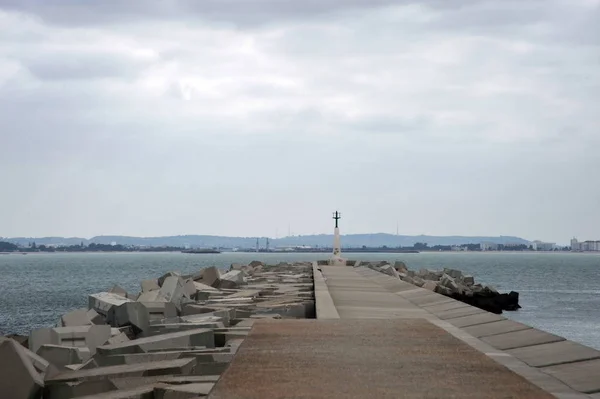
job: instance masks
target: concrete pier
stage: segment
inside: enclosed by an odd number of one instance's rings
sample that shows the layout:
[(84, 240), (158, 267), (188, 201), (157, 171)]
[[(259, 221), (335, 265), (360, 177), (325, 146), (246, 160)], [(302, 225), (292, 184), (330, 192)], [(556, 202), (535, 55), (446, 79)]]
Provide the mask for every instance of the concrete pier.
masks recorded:
[(313, 264), (317, 321), (268, 321), (256, 323), (231, 364), (210, 394), (210, 398), (386, 398), (542, 398), (553, 397), (565, 399), (600, 398), (600, 352), (553, 335), (510, 320), (365, 267), (321, 266)]

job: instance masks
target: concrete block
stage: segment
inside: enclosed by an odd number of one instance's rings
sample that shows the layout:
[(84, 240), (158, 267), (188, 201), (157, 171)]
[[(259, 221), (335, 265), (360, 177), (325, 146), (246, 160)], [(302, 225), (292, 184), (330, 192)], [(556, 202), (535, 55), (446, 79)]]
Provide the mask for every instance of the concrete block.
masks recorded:
[(121, 365), (82, 370), (70, 371), (66, 371), (45, 380), (48, 386), (80, 381), (96, 381), (110, 378), (125, 377), (129, 376), (133, 377), (137, 377), (159, 375), (173, 375), (189, 374), (192, 372), (196, 362), (194, 358), (186, 358), (182, 359), (170, 360), (126, 365)]
[(95, 352), (95, 348), (100, 345), (106, 343), (111, 336), (111, 330), (110, 326), (104, 325), (87, 325), (89, 326), (60, 327), (45, 329), (40, 329), (32, 331), (30, 338), (30, 349), (37, 352), (42, 345), (48, 344), (77, 347), (88, 347), (92, 356)]
[(87, 312), (87, 316), (91, 323), (97, 325), (101, 325), (106, 324), (105, 316), (101, 315), (98, 313), (93, 309), (89, 309)]
[(127, 297), (127, 299), (130, 299), (132, 301), (137, 301), (137, 300), (141, 294), (142, 293), (130, 294), (128, 292)]
[(106, 316), (111, 307), (115, 306), (119, 306), (123, 304), (123, 303), (132, 302), (132, 301), (120, 295), (112, 293), (104, 292), (89, 295), (89, 309), (93, 309), (100, 314)]
[(46, 360), (51, 364), (63, 370), (67, 365), (76, 364), (80, 364), (84, 361), (81, 356), (80, 353), (76, 347), (71, 347), (48, 344), (44, 344), (38, 349), (37, 354)]
[(566, 340), (564, 338), (532, 328), (532, 329), (517, 331), (480, 338), (481, 340), (498, 349), (505, 350), (517, 348), (548, 343)]
[(435, 291), (436, 286), (437, 288), (437, 283), (433, 281), (427, 280), (426, 280), (422, 287), (423, 288), (427, 289), (431, 291)]
[(510, 320), (503, 319), (495, 322), (489, 322), (463, 327), (463, 330), (469, 334), (477, 338), (505, 333), (514, 331), (518, 331), (528, 329), (532, 327)]
[(197, 291), (196, 286), (195, 288), (194, 280), (190, 278), (184, 281), (184, 289), (188, 297), (191, 298), (195, 296)]
[(592, 393), (600, 391), (600, 359), (584, 361), (547, 367), (542, 368), (542, 371), (556, 378), (578, 391), (585, 393)]
[(50, 385), (46, 384), (43, 393), (43, 399), (58, 399), (75, 398), (80, 399), (92, 397), (99, 397), (105, 399), (110, 399), (110, 395), (116, 393), (116, 386), (109, 379), (90, 381), (79, 381), (64, 383)]
[(137, 301), (140, 302), (144, 303), (149, 302), (167, 302), (165, 298), (161, 296), (160, 290), (156, 290), (152, 291), (149, 291), (143, 292), (138, 296)]
[(187, 399), (196, 398), (202, 396), (207, 396), (213, 388), (214, 384), (215, 383), (206, 382), (202, 383), (196, 383), (177, 385), (166, 385), (155, 388), (154, 393), (154, 399)]
[(182, 323), (174, 323), (151, 325), (148, 329), (145, 334), (147, 336), (153, 336), (176, 332), (202, 328), (208, 329), (223, 328), (225, 327), (223, 323), (218, 321), (206, 321), (208, 322), (188, 323), (190, 322)]
[(65, 314), (61, 318), (60, 326), (64, 327), (75, 326), (91, 325), (93, 324), (89, 317), (88, 313), (88, 309), (77, 309)]
[(209, 285), (205, 284), (201, 282), (194, 281), (194, 286), (195, 284), (196, 291), (206, 291), (213, 292), (217, 293), (220, 292), (219, 290)]
[(93, 355), (97, 346), (102, 345), (107, 342), (111, 335), (111, 330), (110, 326), (104, 325), (92, 325), (90, 326), (64, 327), (58, 328), (53, 328), (51, 332), (53, 341), (51, 344), (78, 347), (88, 347), (92, 355)]
[[(600, 359), (600, 351), (591, 348), (574, 342), (565, 340), (557, 342), (507, 350), (508, 354), (509, 353), (533, 367), (544, 367), (568, 363), (578, 362), (587, 360)], [(600, 377), (600, 367), (599, 372), (598, 377)]]
[(23, 347), (13, 340), (9, 339), (0, 342), (0, 393), (1, 397), (9, 399), (36, 399), (41, 398), (44, 381), (29, 359)]
[(108, 355), (149, 352), (152, 350), (166, 350), (173, 348), (196, 346), (202, 346), (210, 348), (214, 347), (214, 331), (207, 329), (197, 329), (187, 331), (165, 334), (157, 336), (147, 337), (116, 344), (106, 345), (98, 347), (98, 352), (102, 355)]
[(125, 298), (129, 297), (128, 296), (128, 294), (126, 290), (121, 287), (117, 285), (114, 285), (109, 292), (109, 293), (113, 293), (121, 296)]
[(130, 341), (129, 337), (124, 333), (120, 333), (118, 334), (113, 336), (107, 341), (106, 345), (121, 343)]
[(149, 320), (161, 320), (166, 318), (177, 317), (178, 313), (177, 307), (174, 303), (170, 302), (140, 302), (147, 308), (149, 315)]
[(202, 270), (201, 277), (200, 279), (193, 279), (196, 281), (210, 286), (214, 286), (214, 283), (218, 281), (220, 278), (220, 273), (219, 271), (216, 267), (212, 266)]
[(177, 276), (170, 276), (165, 278), (161, 287), (159, 291), (160, 295), (168, 302), (174, 302), (178, 307), (181, 303), (181, 301), (184, 297), (190, 299), (185, 290), (184, 285), (184, 281), (181, 277)]
[(159, 277), (157, 281), (160, 287), (162, 287), (164, 283), (165, 280), (169, 277), (181, 277), (181, 273), (176, 271), (172, 271), (165, 273), (163, 276)]
[(107, 321), (111, 326), (116, 327), (131, 326), (135, 335), (140, 334), (147, 330), (149, 325), (149, 311), (143, 303), (139, 302), (129, 302), (118, 306), (113, 306), (110, 310), (107, 316)]
[(28, 340), (29, 350), (35, 353), (42, 345), (47, 344), (57, 344), (53, 340), (52, 333), (50, 328), (41, 328), (43, 329), (32, 330)]
[[(120, 389), (113, 391), (90, 395), (82, 396), (84, 397), (77, 396), (77, 399), (155, 399), (154, 392), (156, 386), (161, 386), (162, 384), (150, 384), (132, 388)], [(110, 382), (112, 383), (112, 379)]]
[(143, 280), (141, 283), (141, 288), (142, 292), (156, 291), (160, 289), (160, 285), (158, 283), (158, 279), (152, 279), (148, 280)]
[(221, 276), (218, 282), (218, 288), (236, 288), (241, 285), (245, 284), (245, 278), (244, 280), (245, 273), (240, 270), (233, 270), (226, 273)]
[(471, 286), (474, 285), (474, 277), (470, 275), (464, 275), (462, 279), (463, 283), (467, 285), (467, 286)]

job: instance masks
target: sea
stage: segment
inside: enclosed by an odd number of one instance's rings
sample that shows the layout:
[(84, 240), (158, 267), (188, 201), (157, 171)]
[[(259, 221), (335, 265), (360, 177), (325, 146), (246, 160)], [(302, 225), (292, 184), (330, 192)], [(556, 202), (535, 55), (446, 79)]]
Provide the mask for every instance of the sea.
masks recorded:
[[(0, 255), (0, 335), (15, 334), (28, 335), (32, 329), (54, 326), (62, 314), (88, 305), (88, 294), (110, 289), (115, 283), (131, 292), (138, 292), (140, 280), (158, 277), (168, 271), (179, 271), (185, 274), (213, 265), (226, 270), (232, 262), (246, 264), (255, 259), (269, 263), (322, 260), (327, 254), (271, 253), (234, 253), (215, 254), (143, 253), (40, 253)], [(370, 253), (346, 254), (348, 259), (404, 261), (411, 270), (454, 268), (474, 276), (476, 281), (491, 285), (502, 292), (519, 291), (522, 309), (504, 314), (509, 318), (600, 350), (600, 254), (576, 253), (519, 253), (503, 252), (477, 253), (426, 252), (411, 254)]]

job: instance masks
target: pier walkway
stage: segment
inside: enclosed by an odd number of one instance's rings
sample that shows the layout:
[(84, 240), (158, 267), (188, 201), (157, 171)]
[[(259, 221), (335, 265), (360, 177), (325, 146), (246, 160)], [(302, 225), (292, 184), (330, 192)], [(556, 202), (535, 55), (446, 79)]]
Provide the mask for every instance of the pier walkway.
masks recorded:
[(228, 369), (210, 394), (211, 398), (504, 398), (600, 398), (599, 352), (556, 336), (504, 318), (367, 268), (315, 265), (313, 269), (317, 320), (277, 320), (257, 322)]

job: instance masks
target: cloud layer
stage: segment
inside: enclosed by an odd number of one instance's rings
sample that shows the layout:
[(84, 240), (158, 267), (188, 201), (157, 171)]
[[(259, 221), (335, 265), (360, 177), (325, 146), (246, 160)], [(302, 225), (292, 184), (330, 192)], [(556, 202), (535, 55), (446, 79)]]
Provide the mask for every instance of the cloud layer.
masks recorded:
[(0, 196), (0, 235), (197, 234), (272, 235), (286, 231), (288, 223), (297, 234), (329, 231), (329, 212), (338, 206), (345, 212), (347, 232), (393, 231), (398, 220), (401, 232), (439, 234), (507, 234), (564, 242), (572, 235), (600, 239), (600, 216), (592, 210), (600, 198), (594, 172), (599, 170), (600, 119), (597, 112), (600, 95), (600, 2), (595, 0), (505, 1), (333, 1), (325, 2), (251, 1), (90, 2), (40, 1), (0, 1), (0, 163), (6, 195)]

